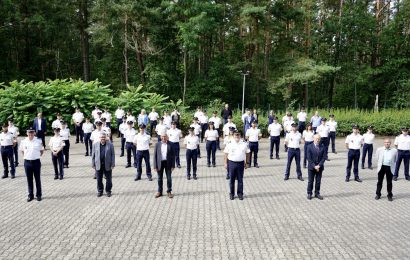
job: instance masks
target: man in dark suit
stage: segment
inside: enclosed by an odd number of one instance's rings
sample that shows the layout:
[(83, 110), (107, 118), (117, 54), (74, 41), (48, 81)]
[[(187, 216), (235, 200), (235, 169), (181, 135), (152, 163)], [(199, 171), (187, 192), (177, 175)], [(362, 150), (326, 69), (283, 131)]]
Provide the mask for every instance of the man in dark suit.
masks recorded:
[(173, 198), (172, 192), (172, 179), (171, 174), (175, 167), (175, 151), (172, 145), (168, 144), (168, 137), (165, 131), (161, 133), (160, 132), (161, 142), (156, 143), (154, 151), (154, 169), (158, 174), (158, 190), (156, 194), (155, 193), (155, 198), (158, 198), (162, 196), (163, 186), (163, 174), (165, 170), (167, 180), (167, 195), (169, 198)]
[(321, 183), (322, 173), (324, 169), (325, 155), (325, 147), (319, 143), (321, 139), (317, 133), (314, 137), (314, 142), (307, 147), (308, 174), (307, 200), (311, 200), (312, 198), (313, 183), (315, 179), (315, 197), (319, 199), (319, 200), (323, 200), (323, 198), (320, 194), (320, 187)]
[(99, 141), (94, 142), (92, 152), (92, 167), (96, 170), (98, 197), (102, 197), (104, 186), (102, 181), (104, 174), (106, 178), (106, 191), (107, 197), (111, 197), (112, 179), (112, 171), (115, 166), (115, 153), (114, 148), (112, 142), (107, 141), (107, 135), (105, 132), (101, 132), (99, 137)]
[(44, 148), (46, 148), (45, 142), (46, 128), (46, 120), (42, 117), (42, 113), (38, 113), (37, 118), (34, 119), (33, 123), (33, 127), (36, 133), (36, 137), (40, 139), (41, 139), (42, 143)]

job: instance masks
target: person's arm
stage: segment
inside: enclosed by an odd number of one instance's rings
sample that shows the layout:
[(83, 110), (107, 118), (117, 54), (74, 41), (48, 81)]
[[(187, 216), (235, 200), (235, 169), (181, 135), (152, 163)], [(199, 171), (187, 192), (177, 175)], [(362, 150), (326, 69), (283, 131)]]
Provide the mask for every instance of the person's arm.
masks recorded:
[(228, 153), (224, 153), (224, 165), (225, 169), (227, 169), (228, 161)]
[(158, 151), (157, 151), (158, 149), (157, 148), (159, 143), (157, 143), (154, 148), (154, 169), (157, 173), (159, 169), (157, 167), (157, 155)]
[(326, 149), (324, 146), (322, 150), (321, 148), (321, 152), (320, 157), (321, 159), (318, 166), (320, 166), (315, 170), (319, 171), (319, 170), (324, 168), (325, 158), (325, 149)]
[(346, 149), (349, 149), (349, 137), (350, 136), (346, 137), (345, 145)]
[(112, 143), (108, 143), (110, 144), (111, 152), (111, 169), (114, 169), (115, 165), (115, 156), (114, 147)]
[(91, 158), (92, 156), (92, 168), (95, 169), (95, 154), (96, 146), (94, 143), (92, 146), (93, 149), (92, 150)]

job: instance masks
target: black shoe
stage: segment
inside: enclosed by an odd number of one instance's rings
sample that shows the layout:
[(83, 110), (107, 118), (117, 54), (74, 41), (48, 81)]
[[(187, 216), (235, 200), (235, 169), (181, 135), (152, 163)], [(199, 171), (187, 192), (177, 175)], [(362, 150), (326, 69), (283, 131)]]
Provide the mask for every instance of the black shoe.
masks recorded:
[(368, 169), (373, 170), (373, 167), (371, 166), (369, 166)]
[(210, 167), (212, 165), (208, 164), (207, 163), (207, 167)]
[(58, 178), (58, 176), (56, 176), (55, 175), (54, 180), (57, 180)]
[(312, 198), (312, 194), (308, 194), (307, 197), (308, 200), (311, 200)]
[(33, 200), (35, 198), (31, 197), (28, 197), (27, 200), (27, 202), (29, 202)]
[(37, 201), (41, 201), (43, 199), (41, 198), (43, 197), (40, 196), (36, 197), (36, 199)]
[(285, 181), (289, 179), (289, 176), (285, 176), (284, 179)]
[(192, 178), (189, 176), (187, 176), (187, 180), (190, 180)]
[(323, 200), (323, 196), (322, 196), (319, 194), (318, 194), (314, 196), (320, 200)]
[(3, 175), (1, 178), (3, 179), (8, 178), (8, 175)]
[(120, 157), (124, 157), (124, 154), (120, 154)]
[(365, 167), (363, 166), (361, 166), (361, 169), (365, 169)]
[(15, 167), (18, 167), (19, 163), (17, 161), (15, 164)]
[(355, 180), (357, 182), (362, 182), (362, 180), (358, 177), (356, 177)]
[(181, 168), (181, 165), (177, 165), (177, 168)]
[(337, 154), (337, 152), (335, 151), (332, 152), (335, 154)]
[(195, 174), (193, 177), (194, 180), (197, 180), (197, 176)]
[(350, 178), (348, 177), (346, 177), (345, 182), (349, 182), (350, 180)]
[(302, 167), (306, 169), (308, 167), (305, 165)]
[(130, 168), (132, 166), (128, 164), (124, 167), (126, 168)]
[(88, 156), (90, 155), (87, 153), (85, 153), (86, 158)]
[(152, 181), (153, 180), (152, 177), (148, 177), (148, 181)]
[(305, 181), (304, 180), (302, 176), (300, 176), (297, 178), (301, 181)]
[(136, 181), (142, 180), (141, 179), (141, 177), (137, 177), (133, 180)]
[(111, 192), (108, 192), (106, 193), (107, 197), (111, 197)]
[(273, 158), (273, 156), (270, 156), (271, 161)]
[(279, 156), (276, 156), (276, 159), (279, 160), (280, 159)]
[(234, 195), (232, 194), (229, 195), (230, 200), (234, 200)]
[(397, 181), (398, 177), (397, 176), (393, 176), (393, 180), (396, 181)]
[(388, 196), (388, 201), (393, 201), (393, 197), (392, 196)]
[(201, 158), (201, 156), (198, 156), (198, 158)]
[(63, 176), (60, 176), (59, 179), (62, 180), (63, 180)]
[(11, 179), (14, 179), (15, 177), (15, 175), (11, 175)]
[(78, 144), (80, 142), (76, 141), (75, 144)]
[(227, 174), (226, 179), (227, 180), (231, 179), (230, 178)]
[(81, 143), (84, 143), (84, 141), (81, 141)]
[(257, 164), (253, 166), (256, 168), (259, 168), (259, 165)]
[(215, 163), (214, 165), (213, 163), (212, 167), (216, 167)]
[(410, 181), (410, 177), (408, 177), (404, 178), (408, 181)]
[(330, 161), (330, 159), (326, 159), (326, 161)]
[(244, 199), (243, 194), (238, 194), (238, 196), (239, 200), (243, 200)]
[(376, 195), (375, 198), (375, 200), (379, 200), (381, 196), (380, 195)]
[(64, 168), (69, 168), (69, 166), (67, 165), (65, 165)]
[(98, 192), (97, 195), (97, 197), (100, 197), (104, 194), (102, 192)]
[(94, 175), (93, 179), (97, 179), (96, 175), (95, 177)]

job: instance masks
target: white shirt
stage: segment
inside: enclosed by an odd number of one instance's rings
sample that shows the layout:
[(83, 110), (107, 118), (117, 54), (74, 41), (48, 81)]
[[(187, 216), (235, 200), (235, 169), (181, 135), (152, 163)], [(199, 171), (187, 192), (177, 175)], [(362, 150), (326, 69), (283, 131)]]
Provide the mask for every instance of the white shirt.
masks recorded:
[(274, 137), (280, 136), (281, 130), (282, 132), (282, 128), (281, 124), (277, 123), (271, 123), (268, 127), (268, 131), (271, 137), (272, 136), (276, 136)]
[(90, 140), (94, 143), (96, 142), (99, 141), (100, 133), (104, 131), (96, 129), (91, 133)]
[(195, 135), (199, 135), (201, 131), (201, 126), (198, 124), (191, 124), (190, 127), (194, 127), (194, 133)]
[(237, 141), (233, 141), (226, 146), (224, 150), (224, 153), (228, 154), (228, 160), (235, 162), (240, 162), (245, 161), (246, 157), (246, 153), (249, 153), (249, 149), (246, 143), (242, 141), (236, 142)]
[(167, 148), (168, 144), (166, 143), (162, 143), (161, 141), (161, 154), (162, 160), (166, 160), (167, 158)]
[(249, 142), (258, 142), (260, 135), (261, 137), (261, 133), (260, 129), (256, 128), (255, 129), (251, 127), (252, 128), (249, 128), (246, 132), (245, 136), (248, 138)]
[(293, 131), (287, 134), (286, 135), (285, 142), (287, 142), (287, 146), (290, 148), (300, 148), (300, 143), (302, 136), (299, 132), (293, 132)]
[(119, 129), (120, 133), (123, 134), (124, 134), (124, 133), (128, 128), (128, 126), (126, 122), (122, 122), (124, 123), (120, 124)]
[(111, 113), (107, 112), (103, 112), (105, 113), (102, 113), (101, 117), (106, 119), (106, 122), (109, 123), (111, 122), (112, 117)]
[(15, 141), (14, 139), (14, 135), (12, 133), (8, 132), (7, 133), (1, 132), (0, 135), (0, 145), (3, 146), (9, 146), (13, 145)]
[(65, 140), (69, 140), (70, 134), (70, 130), (67, 128), (63, 129), (60, 130), (60, 135), (61, 139), (65, 141)]
[(325, 125), (322, 124), (317, 127), (316, 132), (320, 135), (321, 139), (323, 137), (328, 137), (330, 132), (330, 128), (326, 125)]
[(12, 125), (14, 126), (9, 126), (8, 128), (8, 132), (12, 133), (16, 139), (19, 135), (19, 130), (16, 126)]
[(372, 133), (365, 132), (367, 133), (363, 134), (364, 143), (368, 144), (372, 144), (374, 143), (375, 135)]
[(59, 119), (57, 119), (52, 122), (52, 127), (53, 129), (60, 128), (61, 130), (62, 126), (61, 128), (61, 123)]
[(410, 150), (410, 135), (406, 134), (408, 135), (404, 136), (403, 133), (395, 138), (395, 140), (394, 144), (397, 145), (397, 149), (400, 150)]
[(288, 120), (284, 122), (283, 127), (284, 125), (284, 129), (286, 132), (290, 132), (292, 128), (292, 127), (291, 125), (295, 122), (292, 120)]
[(133, 128), (129, 129), (127, 129), (124, 133), (124, 137), (126, 140), (126, 142), (133, 142), (134, 140), (134, 138), (137, 133), (135, 129)]
[(167, 130), (167, 134), (169, 139), (168, 140), (173, 143), (179, 143), (181, 134), (181, 130), (177, 128), (173, 129), (174, 128), (171, 128)]
[(199, 122), (202, 124), (208, 123), (208, 116), (204, 114), (203, 114), (199, 117), (198, 118)]
[(104, 126), (102, 127), (102, 131), (106, 133), (108, 139), (109, 137), (110, 139), (111, 134), (111, 130), (110, 127)]
[(336, 132), (337, 126), (337, 122), (335, 121), (328, 120), (330, 121), (327, 121), (326, 125), (329, 127), (331, 133), (332, 132)]
[(84, 116), (82, 112), (75, 112), (72, 116), (73, 121), (76, 123), (80, 123), (84, 120)]
[(92, 133), (93, 129), (94, 131), (94, 126), (93, 124), (89, 122), (90, 123), (85, 122), (82, 127), (82, 129), (85, 134), (88, 133)]
[(171, 126), (172, 118), (169, 116), (164, 116), (163, 119), (163, 124), (166, 125), (166, 126), (168, 129), (172, 127)]
[(209, 129), (205, 131), (204, 137), (205, 137), (207, 141), (215, 141), (217, 140), (219, 136), (218, 131), (214, 129), (215, 130), (209, 130)]
[(202, 111), (198, 111), (194, 113), (194, 117), (197, 117), (199, 119), (203, 114), (203, 112)]
[(356, 135), (352, 133), (346, 137), (346, 139), (345, 143), (348, 144), (348, 148), (351, 149), (360, 149), (362, 144), (363, 144), (363, 136), (359, 134)]
[(161, 135), (167, 132), (167, 126), (164, 124), (158, 124), (157, 123), (156, 128), (155, 130), (158, 135)]
[(23, 140), (22, 141), (20, 145), (20, 151), (23, 151), (24, 153), (24, 159), (27, 160), (34, 160), (39, 159), (41, 155), (41, 151), (45, 150), (44, 149), (42, 143), (40, 139), (34, 138), (30, 141), (28, 137)]
[(282, 118), (282, 122), (285, 126), (285, 122), (289, 122), (293, 123), (294, 121), (293, 117), (291, 117), (293, 116), (289, 117), (286, 115)]
[(132, 121), (134, 124), (136, 120), (134, 116), (132, 115), (128, 115), (126, 118), (126, 122), (131, 121)]
[(233, 135), (228, 136), (230, 135), (226, 136), (224, 139), (224, 144), (225, 146), (234, 141), (234, 139)]
[(311, 131), (304, 130), (303, 133), (302, 137), (304, 138), (305, 142), (313, 142), (314, 140), (314, 133), (315, 132)]
[(221, 123), (221, 119), (218, 117), (211, 117), (210, 119), (209, 117), (209, 122), (213, 122), (214, 124), (215, 129), (219, 129)]
[(136, 134), (133, 140), (133, 143), (136, 144), (136, 148), (138, 151), (142, 151), (149, 150), (150, 138), (150, 136), (144, 133), (144, 134), (139, 133), (137, 134)]
[(150, 112), (148, 116), (149, 120), (152, 121), (157, 121), (159, 116), (160, 115), (156, 112)]
[(306, 112), (302, 112), (302, 111), (298, 113), (297, 116), (299, 122), (306, 122), (307, 114)]
[(41, 129), (41, 125), (42, 119), (41, 118), (36, 119), (38, 120), (38, 130), (43, 130)]
[(92, 117), (93, 115), (94, 120), (98, 118), (99, 118), (98, 112), (100, 112), (102, 111), (98, 109), (94, 109), (92, 112)]
[(236, 126), (232, 121), (231, 123), (227, 122), (224, 126), (223, 128), (224, 136), (228, 136), (229, 134), (229, 129), (230, 127), (234, 127), (236, 130)]
[(51, 149), (51, 150), (55, 151), (59, 149), (64, 146), (65, 146), (65, 144), (62, 139), (61, 137), (56, 137), (54, 136), (50, 138), (49, 145)]
[(115, 112), (115, 117), (118, 119), (122, 119), (125, 114), (124, 110), (122, 109), (117, 109)]
[(187, 149), (193, 150), (197, 149), (197, 147), (199, 144), (199, 140), (198, 136), (194, 135), (186, 135), (184, 139), (184, 144), (185, 144)]
[(392, 150), (392, 148), (388, 149), (387, 149), (385, 147), (383, 155), (383, 160), (382, 165), (389, 166), (390, 168), (391, 164)]

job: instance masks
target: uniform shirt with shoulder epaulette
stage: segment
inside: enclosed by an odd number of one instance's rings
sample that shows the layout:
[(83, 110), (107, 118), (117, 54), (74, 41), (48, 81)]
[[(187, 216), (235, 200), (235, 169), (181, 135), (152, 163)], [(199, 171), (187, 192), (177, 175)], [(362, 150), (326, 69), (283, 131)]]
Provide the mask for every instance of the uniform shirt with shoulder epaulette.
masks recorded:
[(397, 149), (400, 150), (409, 151), (410, 149), (410, 135), (405, 135), (401, 134), (395, 138), (395, 140), (394, 144), (397, 145)]
[(300, 144), (301, 140), (302, 137), (300, 133), (296, 131), (296, 132), (291, 131), (290, 133), (286, 134), (285, 142), (287, 142), (288, 149), (289, 148), (296, 148), (294, 149), (300, 148)]
[(197, 149), (197, 147), (199, 144), (199, 140), (198, 136), (194, 135), (186, 135), (184, 139), (184, 144), (185, 144), (187, 149), (193, 150)]
[(363, 143), (363, 136), (359, 134), (356, 134), (352, 133), (346, 137), (346, 139), (345, 143), (348, 144), (348, 148), (350, 149), (354, 149), (355, 150), (360, 149)]
[(246, 154), (250, 152), (249, 148), (247, 143), (242, 141), (236, 142), (236, 140), (227, 145), (224, 150), (224, 153), (227, 154), (228, 160), (230, 161), (237, 162), (241, 162), (245, 161), (246, 157)]

